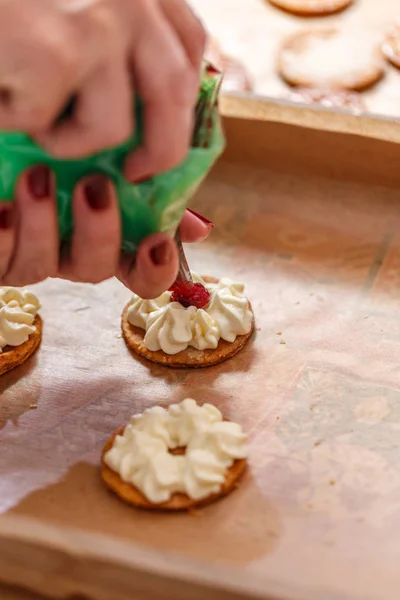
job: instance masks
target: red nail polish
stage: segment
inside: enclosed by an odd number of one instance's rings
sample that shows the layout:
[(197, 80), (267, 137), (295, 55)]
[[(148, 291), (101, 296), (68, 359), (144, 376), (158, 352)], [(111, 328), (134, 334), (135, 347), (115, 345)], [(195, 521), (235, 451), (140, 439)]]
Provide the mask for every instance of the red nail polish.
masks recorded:
[(187, 209), (188, 211), (189, 212), (196, 217), (205, 224), (209, 227), (212, 228), (215, 226), (214, 223), (202, 215), (190, 209)]
[(14, 206), (11, 205), (10, 207), (3, 207), (0, 211), (0, 229), (4, 230), (11, 229), (15, 225), (16, 217)]
[(40, 165), (33, 168), (28, 172), (27, 179), (27, 183), (29, 191), (33, 198), (37, 200), (43, 200), (49, 198), (51, 193), (51, 176), (50, 169), (44, 165)]
[(154, 247), (150, 251), (150, 257), (152, 261), (155, 266), (165, 266), (170, 262), (172, 254), (170, 244), (167, 242), (162, 242), (162, 243)]
[(106, 178), (100, 175), (91, 177), (84, 185), (84, 192), (88, 205), (94, 210), (104, 210), (109, 206), (111, 202), (111, 198), (109, 193), (108, 182)]

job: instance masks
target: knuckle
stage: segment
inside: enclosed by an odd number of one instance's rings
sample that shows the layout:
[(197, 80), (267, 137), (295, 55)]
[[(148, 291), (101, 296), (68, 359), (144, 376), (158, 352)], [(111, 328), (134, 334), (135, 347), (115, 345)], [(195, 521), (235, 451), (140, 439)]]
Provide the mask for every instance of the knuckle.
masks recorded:
[(199, 59), (203, 56), (205, 49), (207, 41), (207, 35), (202, 23), (198, 17), (194, 16), (192, 28), (193, 28), (192, 33), (192, 38), (193, 46), (195, 47), (196, 53), (198, 53)]
[(167, 96), (173, 104), (182, 105), (186, 105), (192, 103), (197, 96), (198, 80), (198, 76), (194, 72), (191, 66), (185, 61), (183, 61), (178, 64), (173, 64), (170, 69), (170, 71), (164, 82), (166, 89)]
[(132, 125), (121, 121), (111, 124), (114, 126), (104, 126), (94, 135), (95, 140), (92, 144), (96, 145), (96, 149), (103, 149), (108, 147), (112, 147), (120, 145), (126, 142), (130, 138), (133, 129)]

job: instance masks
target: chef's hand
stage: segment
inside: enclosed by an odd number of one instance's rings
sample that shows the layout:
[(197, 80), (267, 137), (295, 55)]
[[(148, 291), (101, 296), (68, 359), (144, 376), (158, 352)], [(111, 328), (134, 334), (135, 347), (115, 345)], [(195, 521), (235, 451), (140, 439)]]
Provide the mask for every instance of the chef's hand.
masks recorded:
[[(204, 29), (183, 0), (0, 0), (0, 129), (25, 130), (52, 154), (61, 157), (78, 157), (124, 142), (133, 132), (132, 100), (134, 92), (144, 101), (144, 145), (126, 160), (125, 175), (134, 182), (174, 167), (184, 159), (190, 142), (205, 41)], [(17, 187), (14, 206), (0, 201), (0, 282), (11, 285), (24, 285), (57, 275), (80, 281), (99, 281), (118, 273), (131, 288), (145, 296), (155, 295), (170, 285), (177, 271), (177, 251), (173, 242), (165, 235), (152, 236), (142, 244), (135, 259), (119, 261), (120, 225), (115, 194), (110, 183), (97, 175), (83, 182), (76, 189), (73, 202), (75, 230), (70, 257), (59, 262), (59, 247), (52, 175), (46, 168), (39, 166), (22, 175)], [(206, 237), (210, 227), (192, 216), (185, 216), (181, 235), (189, 241)], [(74, 100), (72, 114), (60, 123), (57, 118), (72, 96)]]

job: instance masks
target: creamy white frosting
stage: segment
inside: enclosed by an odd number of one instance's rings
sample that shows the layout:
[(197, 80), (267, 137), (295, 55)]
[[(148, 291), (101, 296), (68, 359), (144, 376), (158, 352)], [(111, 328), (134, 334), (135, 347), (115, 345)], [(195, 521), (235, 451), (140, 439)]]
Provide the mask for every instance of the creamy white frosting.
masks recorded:
[(31, 292), (11, 287), (0, 287), (0, 352), (8, 345), (16, 347), (27, 341), (30, 335), (36, 331), (36, 327), (33, 325), (35, 317), (40, 306), (38, 298)]
[[(192, 399), (187, 399), (179, 404), (171, 405), (167, 410), (160, 407), (151, 408), (138, 415), (133, 416), (121, 435), (116, 436), (112, 447), (105, 455), (104, 460), (109, 467), (120, 475), (122, 480), (133, 485), (151, 502), (156, 504), (168, 501), (174, 493), (183, 493), (197, 501), (219, 491), (225, 480), (226, 472), (236, 459), (244, 459), (247, 455), (246, 442), (247, 438), (240, 425), (232, 422), (224, 421), (220, 411), (210, 403), (200, 406)], [(186, 447), (185, 455), (173, 455), (168, 451), (179, 447)]]
[(205, 309), (198, 309), (194, 307), (185, 308), (179, 303), (170, 301), (171, 293), (167, 291), (155, 300), (144, 300), (134, 295), (129, 306), (127, 318), (130, 324), (145, 330), (144, 343), (149, 350), (154, 351), (161, 350), (167, 354), (174, 355), (186, 349), (190, 346), (198, 350), (213, 349), (217, 348), (220, 338), (229, 342), (234, 342), (237, 336), (247, 334), (251, 330), (253, 317), (247, 298), (243, 295), (244, 286), (229, 279), (222, 279), (216, 284), (205, 283), (200, 277), (193, 275), (195, 281), (203, 284), (211, 292), (211, 301)]

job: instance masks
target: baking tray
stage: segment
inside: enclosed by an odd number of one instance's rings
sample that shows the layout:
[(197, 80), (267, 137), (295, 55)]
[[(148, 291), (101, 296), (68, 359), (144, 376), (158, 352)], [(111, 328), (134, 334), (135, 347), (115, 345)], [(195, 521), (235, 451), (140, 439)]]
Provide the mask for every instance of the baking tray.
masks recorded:
[[(384, 39), (386, 32), (400, 16), (400, 8), (398, 0), (355, 0), (353, 6), (337, 15), (320, 18), (304, 18), (293, 16), (274, 7), (266, 0), (189, 0), (214, 38), (218, 39), (224, 51), (242, 61), (253, 80), (255, 95), (278, 99), (287, 98), (290, 89), (276, 73), (276, 60), (278, 49), (283, 38), (301, 29), (335, 26), (352, 30), (365, 31), (369, 34), (376, 31)], [(400, 119), (400, 70), (389, 66), (386, 75), (380, 83), (362, 94), (368, 109), (371, 113), (382, 114)]]
[[(400, 146), (379, 133), (379, 119), (365, 135), (288, 124), (284, 115), (274, 122), (263, 119), (261, 107), (251, 119), (251, 102), (234, 100), (245, 118), (225, 117), (228, 150), (198, 194), (194, 206), (217, 223), (210, 240), (188, 250), (189, 263), (198, 272), (230, 277), (244, 282), (256, 316), (257, 333), (243, 352), (224, 364), (209, 369), (176, 371), (133, 359), (120, 336), (119, 315), (130, 293), (114, 280), (94, 286), (51, 280), (34, 287), (42, 299), (45, 328), (42, 349), (28, 364), (0, 379), (0, 581), (56, 598), (87, 597), (97, 600), (239, 600), (398, 600), (400, 543), (400, 341), (399, 310), (400, 289), (399, 184)], [(189, 396), (216, 404), (228, 418), (239, 421), (250, 435), (250, 467), (239, 488), (228, 498), (193, 515), (150, 514), (127, 507), (103, 488), (99, 475), (99, 458), (104, 441), (132, 414), (156, 403), (167, 404)]]

